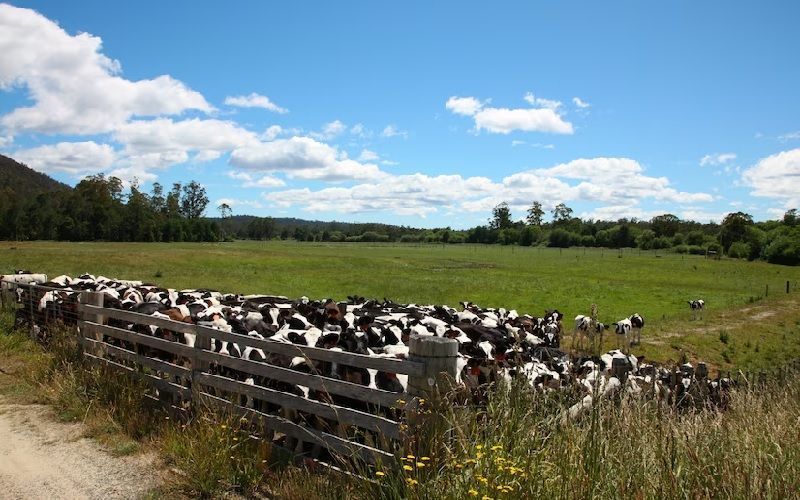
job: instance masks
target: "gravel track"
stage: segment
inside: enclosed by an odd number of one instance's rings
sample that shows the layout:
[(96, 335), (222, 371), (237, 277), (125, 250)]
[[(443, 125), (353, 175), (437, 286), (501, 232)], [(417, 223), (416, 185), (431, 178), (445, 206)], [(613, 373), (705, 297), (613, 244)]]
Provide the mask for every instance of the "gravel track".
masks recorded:
[(119, 457), (113, 456), (102, 448), (95, 440), (83, 437), (84, 427), (79, 423), (67, 424), (56, 421), (49, 407), (40, 405), (22, 405), (10, 403), (0, 396), (0, 499), (84, 499), (139, 498), (159, 484), (160, 468), (153, 453)]

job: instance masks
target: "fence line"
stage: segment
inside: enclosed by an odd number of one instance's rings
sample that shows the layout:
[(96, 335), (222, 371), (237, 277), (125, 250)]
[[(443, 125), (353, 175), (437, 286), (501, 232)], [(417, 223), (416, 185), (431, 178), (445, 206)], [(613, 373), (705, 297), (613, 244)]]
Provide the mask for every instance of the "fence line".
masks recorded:
[[(443, 372), (454, 376), (456, 341), (434, 337), (414, 338), (410, 348), (410, 360), (370, 356), (262, 339), (123, 310), (103, 307), (103, 293), (67, 290), (31, 284), (13, 284), (23, 290), (21, 316), (26, 316), (32, 327), (42, 321), (46, 325), (55, 320), (77, 327), (79, 347), (84, 359), (142, 381), (157, 391), (157, 399), (169, 409), (186, 411), (201, 406), (219, 408), (257, 421), (264, 426), (264, 436), (279, 433), (294, 439), (296, 451), (305, 443), (312, 445), (317, 459), (321, 449), (326, 449), (331, 457), (396, 467), (395, 454), (410, 435), (400, 432), (405, 410), (415, 407), (415, 396), (420, 397), (435, 389)], [(325, 376), (317, 372), (312, 361), (333, 363), (343, 366), (409, 375), (408, 394), (391, 392)], [(211, 350), (212, 341), (235, 343), (242, 352), (248, 347), (284, 357), (303, 357), (313, 373), (305, 373), (269, 363), (228, 356)], [(197, 336), (194, 346), (135, 331), (153, 326), (165, 331)], [(271, 381), (305, 387), (317, 396), (314, 400), (267, 386), (263, 381)], [(58, 293), (66, 303), (52, 309), (41, 307), (39, 300), (49, 292)], [(263, 410), (265, 404), (301, 417), (298, 422)], [(252, 377), (265, 385), (254, 385), (225, 375), (222, 369), (235, 370), (238, 378)], [(442, 356), (442, 345), (448, 345), (448, 356)], [(348, 401), (359, 408), (349, 407)]]

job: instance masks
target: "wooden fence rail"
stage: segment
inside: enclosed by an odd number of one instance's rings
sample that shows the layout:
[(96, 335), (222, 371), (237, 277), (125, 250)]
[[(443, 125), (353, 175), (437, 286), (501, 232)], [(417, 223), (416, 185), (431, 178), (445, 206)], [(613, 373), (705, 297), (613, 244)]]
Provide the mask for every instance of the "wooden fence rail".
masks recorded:
[[(256, 421), (263, 426), (265, 437), (279, 433), (293, 438), (298, 443), (309, 443), (317, 449), (327, 449), (331, 456), (386, 466), (396, 465), (395, 454), (401, 450), (404, 439), (399, 415), (414, 404), (414, 396), (423, 396), (441, 381), (455, 375), (457, 341), (435, 337), (414, 337), (410, 347), (410, 360), (356, 354), (257, 338), (122, 310), (103, 307), (103, 293), (86, 291), (80, 294), (74, 305), (79, 344), (86, 359), (143, 381), (158, 392), (158, 399), (174, 408), (215, 407)], [(387, 391), (325, 376), (314, 371), (314, 360), (338, 365), (409, 376), (409, 395)], [(211, 349), (212, 343), (226, 342), (236, 344), (242, 352), (248, 347), (285, 358), (303, 357), (313, 373), (299, 372), (283, 366), (224, 355)], [(305, 387), (318, 397), (311, 399), (269, 387), (242, 382), (245, 377), (278, 382)], [(151, 327), (196, 337), (193, 346), (136, 331)], [(38, 306), (37, 297), (53, 289), (36, 285), (19, 285), (29, 292), (26, 312), (33, 319)], [(284, 414), (278, 415), (263, 411), (265, 404), (280, 408)], [(223, 375), (222, 367), (242, 376), (234, 379)], [(340, 402), (341, 398), (358, 402), (358, 408), (352, 408)], [(306, 415), (299, 421), (291, 421), (284, 413)]]

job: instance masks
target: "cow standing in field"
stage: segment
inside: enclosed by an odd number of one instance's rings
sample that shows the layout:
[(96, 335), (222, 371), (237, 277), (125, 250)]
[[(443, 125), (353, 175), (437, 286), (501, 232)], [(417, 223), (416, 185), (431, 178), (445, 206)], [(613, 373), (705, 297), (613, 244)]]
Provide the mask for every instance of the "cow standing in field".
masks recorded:
[(626, 318), (615, 323), (615, 332), (617, 337), (619, 349), (623, 352), (628, 352), (630, 348), (630, 335), (632, 328), (632, 323), (630, 319)]
[(644, 320), (642, 316), (636, 313), (629, 317), (631, 325), (631, 331), (633, 334), (634, 339), (632, 339), (632, 343), (634, 343), (639, 346), (641, 342), (641, 331), (644, 325)]
[(692, 319), (695, 320), (697, 319), (697, 314), (702, 313), (705, 304), (703, 299), (699, 299), (687, 301), (692, 311)]

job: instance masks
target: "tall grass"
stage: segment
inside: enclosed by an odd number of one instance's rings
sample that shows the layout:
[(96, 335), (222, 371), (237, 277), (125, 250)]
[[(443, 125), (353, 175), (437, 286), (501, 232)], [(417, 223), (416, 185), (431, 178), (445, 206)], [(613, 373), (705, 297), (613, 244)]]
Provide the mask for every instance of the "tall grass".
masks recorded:
[(791, 498), (800, 490), (800, 381), (794, 376), (787, 383), (733, 392), (727, 410), (706, 409), (691, 413), (678, 413), (653, 403), (636, 400), (601, 401), (576, 422), (562, 418), (567, 401), (559, 396), (533, 395), (523, 384), (496, 392), (486, 409), (456, 408), (446, 402), (436, 405), (433, 414), (447, 423), (449, 439), (440, 439), (428, 455), (412, 454), (405, 458), (402, 474), (383, 476), (382, 485), (362, 493), (385, 498), (598, 498)]
[(636, 399), (601, 400), (576, 422), (564, 418), (564, 411), (581, 396), (570, 392), (544, 394), (532, 392), (524, 382), (515, 381), (492, 392), (487, 404), (480, 407), (454, 404), (465, 399), (457, 393), (434, 398), (423, 404), (418, 425), (411, 430), (417, 441), (401, 459), (401, 469), (364, 470), (374, 482), (356, 480), (347, 476), (283, 466), (270, 444), (256, 438), (250, 423), (201, 411), (189, 421), (176, 422), (152, 407), (142, 395), (144, 387), (120, 374), (85, 364), (80, 358), (72, 331), (56, 330), (44, 350), (21, 332), (7, 334), (10, 321), (5, 313), (0, 316), (0, 357), (5, 367), (32, 389), (34, 399), (52, 404), (62, 419), (86, 421), (92, 435), (118, 444), (120, 453), (143, 446), (155, 448), (180, 473), (170, 474), (182, 495), (210, 497), (233, 491), (249, 496), (261, 493), (274, 498), (545, 498), (792, 498), (800, 489), (800, 379), (797, 375), (762, 386), (732, 391), (726, 410), (705, 409), (684, 413)]

